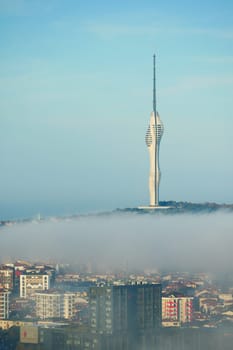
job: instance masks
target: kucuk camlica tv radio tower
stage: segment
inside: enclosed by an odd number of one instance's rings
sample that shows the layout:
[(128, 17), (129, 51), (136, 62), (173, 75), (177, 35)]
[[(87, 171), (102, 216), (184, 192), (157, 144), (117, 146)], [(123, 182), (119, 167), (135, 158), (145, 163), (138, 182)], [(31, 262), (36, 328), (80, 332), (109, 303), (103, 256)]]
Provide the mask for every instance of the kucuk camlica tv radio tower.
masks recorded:
[(142, 206), (138, 209), (146, 209), (169, 208), (162, 206), (164, 207), (159, 206), (159, 185), (161, 174), (159, 166), (159, 151), (160, 143), (163, 133), (164, 129), (163, 124), (157, 111), (156, 100), (156, 57), (154, 54), (153, 59), (153, 109), (150, 116), (150, 121), (145, 138), (149, 153), (150, 163), (149, 182), (149, 186), (150, 202), (149, 206)]

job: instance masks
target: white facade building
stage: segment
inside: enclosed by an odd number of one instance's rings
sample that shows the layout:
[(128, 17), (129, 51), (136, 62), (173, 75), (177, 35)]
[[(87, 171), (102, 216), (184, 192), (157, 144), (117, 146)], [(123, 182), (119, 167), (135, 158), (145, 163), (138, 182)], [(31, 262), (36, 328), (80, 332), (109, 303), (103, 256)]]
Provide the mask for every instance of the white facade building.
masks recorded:
[(30, 298), (34, 296), (37, 291), (49, 290), (50, 286), (50, 276), (46, 274), (37, 274), (31, 273), (33, 274), (24, 274), (20, 276), (20, 297), (23, 298)]
[(0, 289), (0, 319), (8, 319), (9, 317), (9, 298), (10, 292), (2, 289), (1, 291)]
[(75, 313), (75, 293), (62, 293), (54, 291), (47, 291), (45, 292), (35, 293), (36, 309), (36, 316), (41, 319), (52, 319), (56, 318), (67, 319), (72, 319)]

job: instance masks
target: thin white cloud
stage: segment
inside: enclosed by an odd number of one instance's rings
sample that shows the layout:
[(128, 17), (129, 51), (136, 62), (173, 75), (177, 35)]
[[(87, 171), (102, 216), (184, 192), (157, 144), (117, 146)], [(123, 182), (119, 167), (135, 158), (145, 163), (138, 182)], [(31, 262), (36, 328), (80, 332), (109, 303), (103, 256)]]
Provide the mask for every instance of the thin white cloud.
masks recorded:
[(177, 83), (172, 86), (165, 88), (161, 88), (161, 92), (171, 94), (177, 94), (182, 93), (188, 90), (207, 89), (216, 87), (220, 88), (221, 87), (233, 86), (233, 75), (212, 75), (200, 76), (194, 75), (196, 76), (189, 76), (181, 78), (177, 81)]
[(187, 31), (187, 33), (199, 35), (211, 36), (212, 37), (222, 39), (228, 39), (232, 40), (233, 38), (233, 28), (227, 28), (229, 29), (223, 28), (225, 29), (206, 28), (188, 28)]
[(215, 64), (232, 64), (233, 62), (233, 56), (231, 55), (226, 55), (212, 56), (214, 55), (205, 56), (199, 55), (201, 56), (195, 56), (191, 59), (196, 62)]
[(89, 32), (97, 35), (103, 38), (108, 39), (113, 37), (124, 36), (153, 36), (157, 34), (170, 35), (200, 36), (207, 36), (215, 38), (224, 39), (233, 39), (233, 28), (226, 29), (222, 29), (198, 27), (189, 27), (188, 25), (184, 24), (181, 25), (174, 22), (168, 23), (161, 19), (157, 21), (152, 21), (157, 24), (149, 25), (138, 22), (138, 24), (130, 24), (130, 20), (128, 23), (123, 23), (119, 21), (118, 23), (111, 22), (107, 22), (89, 21), (83, 24), (84, 29)]
[(90, 22), (85, 24), (85, 29), (89, 32), (97, 35), (103, 38), (108, 38), (127, 35), (130, 36), (139, 36), (137, 35), (144, 36), (153, 35), (160, 32), (160, 28), (158, 27), (153, 27), (141, 25), (114, 24), (110, 23), (98, 23)]

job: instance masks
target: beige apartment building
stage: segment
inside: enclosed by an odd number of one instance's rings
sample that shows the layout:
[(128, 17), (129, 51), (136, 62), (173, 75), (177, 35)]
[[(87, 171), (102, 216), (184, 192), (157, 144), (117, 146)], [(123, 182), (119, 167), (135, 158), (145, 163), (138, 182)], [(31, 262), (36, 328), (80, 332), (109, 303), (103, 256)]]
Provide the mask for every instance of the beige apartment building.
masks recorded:
[(9, 290), (13, 290), (14, 286), (14, 269), (10, 267), (4, 265), (0, 265), (0, 288)]
[(47, 291), (43, 292), (38, 292), (35, 294), (36, 308), (36, 316), (41, 319), (45, 320), (46, 319), (54, 319), (58, 318), (63, 319), (72, 319), (75, 313), (75, 293), (64, 293), (53, 291)]

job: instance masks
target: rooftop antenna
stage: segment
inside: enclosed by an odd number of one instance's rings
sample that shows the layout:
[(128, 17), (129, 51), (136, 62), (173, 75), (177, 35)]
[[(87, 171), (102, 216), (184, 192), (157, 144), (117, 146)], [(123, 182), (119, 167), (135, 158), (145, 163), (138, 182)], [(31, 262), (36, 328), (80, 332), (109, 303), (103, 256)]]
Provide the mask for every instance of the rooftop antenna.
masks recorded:
[(154, 53), (153, 58), (153, 111), (156, 117), (156, 57)]

